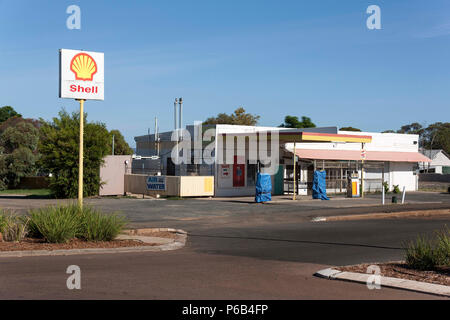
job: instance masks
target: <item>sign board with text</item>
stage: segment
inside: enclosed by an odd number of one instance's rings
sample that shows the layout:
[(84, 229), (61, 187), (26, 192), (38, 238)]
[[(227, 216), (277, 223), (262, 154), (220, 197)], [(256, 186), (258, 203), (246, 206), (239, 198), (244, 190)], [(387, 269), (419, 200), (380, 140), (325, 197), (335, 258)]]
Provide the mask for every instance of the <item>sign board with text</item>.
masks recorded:
[(104, 100), (104, 53), (73, 50), (67, 49), (60, 49), (60, 78), (59, 97), (62, 98), (80, 99), (87, 100)]
[(148, 176), (147, 179), (146, 183), (147, 185), (147, 190), (156, 191), (165, 191), (166, 189), (166, 177), (164, 176)]

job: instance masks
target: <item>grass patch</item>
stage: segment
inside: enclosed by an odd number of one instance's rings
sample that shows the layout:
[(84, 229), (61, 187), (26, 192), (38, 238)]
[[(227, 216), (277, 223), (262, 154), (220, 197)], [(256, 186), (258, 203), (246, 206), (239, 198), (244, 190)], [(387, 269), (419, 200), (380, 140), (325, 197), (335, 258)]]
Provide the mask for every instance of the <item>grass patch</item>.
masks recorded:
[(438, 268), (450, 268), (450, 230), (446, 225), (443, 230), (436, 232), (435, 238), (427, 238), (420, 236), (414, 241), (409, 243), (405, 246), (405, 257), (406, 263), (409, 267), (420, 270), (435, 270)]
[(9, 189), (7, 190), (1, 190), (0, 193), (0, 197), (17, 197), (35, 199), (45, 199), (56, 198), (50, 189)]
[(126, 224), (125, 219), (117, 214), (105, 214), (98, 210), (88, 206), (86, 206), (81, 209), (75, 204), (60, 206), (56, 207), (52, 206), (44, 208), (32, 210), (30, 212), (30, 220), (28, 228), (29, 235), (38, 238), (42, 238), (51, 243), (66, 243), (72, 239), (76, 238), (89, 241), (111, 241), (122, 231)]
[(0, 210), (0, 233), (3, 233), (4, 228), (6, 225), (6, 219), (5, 212), (2, 210)]
[(115, 214), (104, 214), (90, 207), (87, 207), (83, 209), (81, 221), (80, 236), (89, 241), (110, 241), (114, 239), (123, 229), (126, 223), (124, 218)]
[(8, 190), (4, 190), (0, 191), (0, 195), (26, 195), (43, 196), (47, 196), (52, 195), (51, 190), (49, 189), (6, 189)]
[(22, 217), (16, 215), (11, 212), (6, 212), (2, 210), (0, 212), (0, 232), (4, 241), (12, 241), (16, 242), (20, 241), (24, 239), (27, 233), (27, 226), (30, 219)]
[(29, 234), (38, 238), (42, 238), (51, 243), (65, 243), (74, 238), (80, 233), (80, 211), (78, 206), (72, 205), (67, 206), (47, 207), (45, 208), (30, 210)]

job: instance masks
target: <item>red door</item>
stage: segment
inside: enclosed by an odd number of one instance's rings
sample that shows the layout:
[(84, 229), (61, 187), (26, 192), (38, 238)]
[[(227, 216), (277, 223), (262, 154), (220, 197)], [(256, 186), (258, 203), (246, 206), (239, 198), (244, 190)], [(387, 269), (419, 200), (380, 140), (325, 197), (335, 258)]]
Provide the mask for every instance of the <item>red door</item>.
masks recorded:
[(233, 173), (233, 187), (244, 187), (245, 185), (245, 164), (238, 164), (237, 161), (237, 156), (234, 156)]

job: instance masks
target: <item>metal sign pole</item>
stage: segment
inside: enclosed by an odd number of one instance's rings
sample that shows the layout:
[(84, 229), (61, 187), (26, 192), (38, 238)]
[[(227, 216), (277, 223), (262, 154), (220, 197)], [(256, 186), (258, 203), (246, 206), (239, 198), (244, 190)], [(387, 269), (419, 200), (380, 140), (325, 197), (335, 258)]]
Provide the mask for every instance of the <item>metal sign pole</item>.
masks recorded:
[(296, 143), (294, 140), (293, 159), (293, 200), (296, 200)]
[(362, 153), (361, 174), (361, 198), (364, 198), (364, 160), (366, 156), (365, 155), (365, 145), (366, 144), (362, 143), (362, 149), (361, 153)]
[(79, 99), (80, 105), (80, 133), (79, 142), (79, 171), (78, 192), (78, 204), (81, 209), (83, 206), (83, 150), (84, 138), (83, 140), (84, 132), (84, 99)]

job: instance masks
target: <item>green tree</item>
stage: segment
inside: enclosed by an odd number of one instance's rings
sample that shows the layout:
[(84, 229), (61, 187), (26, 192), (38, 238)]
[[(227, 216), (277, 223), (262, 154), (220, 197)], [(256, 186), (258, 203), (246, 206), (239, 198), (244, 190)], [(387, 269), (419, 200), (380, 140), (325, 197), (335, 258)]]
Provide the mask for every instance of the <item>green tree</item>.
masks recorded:
[(110, 142), (111, 140), (109, 154), (112, 154), (111, 145), (112, 147), (112, 137), (114, 134), (114, 155), (131, 155), (133, 154), (133, 150), (125, 140), (125, 139), (119, 130), (111, 130), (109, 134), (110, 134)]
[(421, 135), (424, 131), (424, 129), (422, 125), (416, 122), (410, 124), (402, 126), (398, 131), (397, 129), (397, 133), (408, 134), (417, 134)]
[(37, 151), (37, 147), (39, 138), (39, 131), (33, 124), (23, 121), (22, 121), (13, 126), (10, 126), (1, 132), (0, 137), (0, 188), (14, 187), (19, 183), (21, 178), (27, 176), (32, 175), (36, 173), (36, 162), (39, 156)]
[(5, 106), (0, 108), (0, 123), (1, 123), (13, 117), (21, 117), (21, 115), (14, 110), (11, 106)]
[[(55, 196), (59, 198), (76, 198), (78, 190), (78, 179), (79, 139), (79, 113), (74, 113), (70, 114), (63, 110), (59, 114), (58, 118), (53, 118), (53, 121), (44, 123), (41, 128), (41, 138), (39, 142), (39, 149), (42, 154), (40, 164), (47, 172), (51, 173), (50, 186)], [(86, 121), (87, 115), (84, 114), (85, 120), (84, 143), (84, 183), (83, 194), (86, 196), (98, 195), (101, 184), (100, 175), (100, 167), (103, 162), (103, 159), (110, 149), (110, 135), (104, 123), (91, 123)]]
[(23, 121), (15, 125), (7, 128), (1, 133), (0, 140), (0, 144), (4, 149), (4, 153), (12, 153), (16, 149), (23, 147), (30, 149), (32, 152), (36, 151), (39, 138), (39, 133), (38, 129), (31, 124)]
[(12, 117), (7, 120), (1, 123), (0, 124), (0, 134), (10, 127), (14, 127), (20, 123), (25, 122), (23, 123), (28, 123), (32, 125), (36, 128), (39, 129), (41, 125), (41, 124), (40, 120), (26, 118), (18, 117)]
[(207, 118), (203, 124), (207, 125), (218, 124), (225, 124), (240, 125), (255, 126), (259, 122), (260, 116), (247, 113), (243, 107), (240, 107), (234, 111), (234, 113), (229, 115), (225, 113), (220, 113), (215, 117)]
[(280, 127), (291, 128), (309, 128), (316, 127), (316, 125), (312, 122), (310, 118), (305, 116), (302, 116), (302, 120), (300, 121), (297, 116), (293, 116), (287, 115), (284, 120), (284, 123), (280, 125)]
[(430, 125), (423, 130), (423, 146), (428, 149), (443, 149), (445, 152), (450, 153), (450, 122), (443, 123), (441, 122), (437, 122)]
[(348, 131), (361, 132), (361, 129), (356, 128), (349, 126), (347, 127), (343, 127), (339, 129), (342, 131)]

